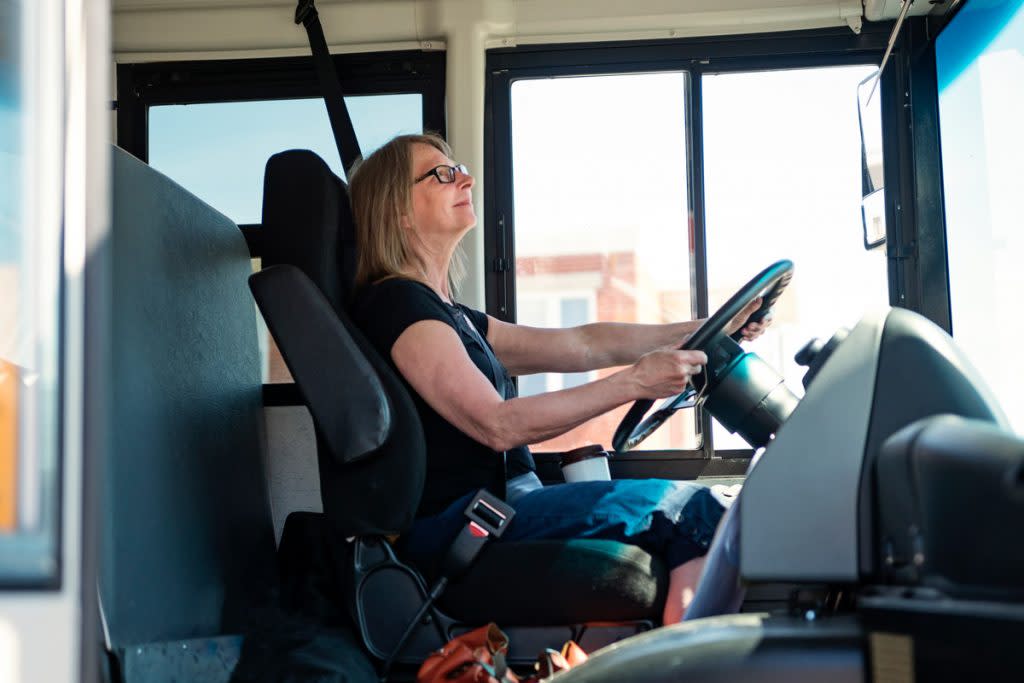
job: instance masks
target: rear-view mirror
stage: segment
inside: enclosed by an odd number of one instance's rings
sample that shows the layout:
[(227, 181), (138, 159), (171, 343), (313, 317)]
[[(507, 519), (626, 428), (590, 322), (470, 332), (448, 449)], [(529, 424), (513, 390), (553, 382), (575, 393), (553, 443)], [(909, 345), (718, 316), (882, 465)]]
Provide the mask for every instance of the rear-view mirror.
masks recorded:
[(858, 85), (858, 117), (860, 130), (862, 173), (862, 202), (861, 209), (864, 247), (869, 250), (884, 243), (886, 239), (885, 205), (880, 95), (878, 88), (879, 73), (875, 72)]

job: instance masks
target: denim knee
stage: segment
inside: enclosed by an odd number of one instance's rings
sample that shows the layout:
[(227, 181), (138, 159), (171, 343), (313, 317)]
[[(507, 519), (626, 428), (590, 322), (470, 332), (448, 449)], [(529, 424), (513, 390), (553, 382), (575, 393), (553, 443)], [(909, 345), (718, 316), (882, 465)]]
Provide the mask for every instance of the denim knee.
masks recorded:
[(649, 532), (651, 538), (637, 544), (643, 546), (649, 543), (656, 548), (665, 560), (669, 568), (673, 569), (691, 560), (706, 554), (725, 509), (707, 488), (703, 487), (687, 495), (681, 505), (666, 504), (653, 513)]

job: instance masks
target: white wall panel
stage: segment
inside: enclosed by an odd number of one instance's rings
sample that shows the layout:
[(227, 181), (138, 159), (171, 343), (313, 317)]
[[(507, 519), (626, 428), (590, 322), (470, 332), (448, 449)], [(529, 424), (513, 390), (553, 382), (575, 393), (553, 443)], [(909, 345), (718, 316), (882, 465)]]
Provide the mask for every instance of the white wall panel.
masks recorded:
[(308, 410), (303, 406), (288, 407), (267, 407), (265, 411), (267, 441), (265, 470), (267, 474), (275, 535), (275, 539), (279, 542), (285, 519), (291, 511), (322, 512), (322, 507), (314, 428)]

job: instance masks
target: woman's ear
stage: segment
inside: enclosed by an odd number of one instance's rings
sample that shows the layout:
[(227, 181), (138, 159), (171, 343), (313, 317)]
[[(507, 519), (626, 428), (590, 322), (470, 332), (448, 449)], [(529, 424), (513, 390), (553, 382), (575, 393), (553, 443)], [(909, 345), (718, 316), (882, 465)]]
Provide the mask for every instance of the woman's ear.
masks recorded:
[(400, 217), (400, 227), (405, 230), (412, 229), (412, 224), (409, 215), (403, 213)]

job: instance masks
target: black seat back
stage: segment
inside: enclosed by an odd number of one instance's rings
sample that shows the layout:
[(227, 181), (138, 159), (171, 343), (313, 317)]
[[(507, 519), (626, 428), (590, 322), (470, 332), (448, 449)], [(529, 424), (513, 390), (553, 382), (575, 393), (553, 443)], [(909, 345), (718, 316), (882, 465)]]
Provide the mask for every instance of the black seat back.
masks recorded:
[(308, 150), (289, 150), (274, 155), (268, 160), (265, 170), (261, 233), (262, 264), (264, 268), (274, 265), (285, 264), (296, 266), (318, 287), (335, 310), (344, 313), (354, 280), (357, 254), (355, 232), (346, 184), (336, 176), (319, 156)]
[[(321, 494), (325, 514), (346, 535), (402, 533), (413, 520), (422, 492), (425, 476), (425, 446), (418, 415), (401, 381), (347, 316), (346, 306), (355, 272), (356, 254), (354, 226), (346, 186), (315, 153), (305, 150), (291, 150), (271, 156), (265, 171), (263, 214), (263, 272), (253, 276), (252, 287), (266, 319), (307, 402), (316, 425)], [(383, 427), (379, 419), (364, 411), (366, 402), (387, 404), (387, 412), (397, 428)], [(300, 272), (272, 268), (287, 264)], [(367, 438), (372, 431), (385, 439)]]
[(249, 253), (240, 231), (230, 220), (159, 173), (119, 149), (113, 149), (112, 310), (111, 446), (105, 466), (100, 592), (111, 643), (115, 650), (144, 653), (140, 645), (242, 632), (253, 609), (269, 601), (275, 582), (275, 547), (263, 467), (261, 377), (255, 313), (244, 284), (250, 269)]
[[(343, 314), (339, 316), (313, 282), (295, 266), (277, 265), (250, 276), (252, 292), (312, 414), (317, 433), (318, 457), (324, 510), (341, 536), (386, 535), (402, 533), (411, 523), (422, 492), (425, 475), (425, 456), (422, 431), (408, 395), (380, 358), (362, 351), (353, 337), (358, 333)], [(392, 409), (403, 420), (391, 421)]]

